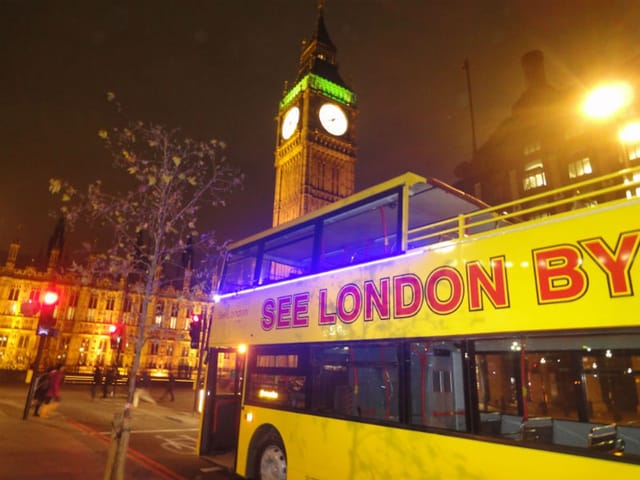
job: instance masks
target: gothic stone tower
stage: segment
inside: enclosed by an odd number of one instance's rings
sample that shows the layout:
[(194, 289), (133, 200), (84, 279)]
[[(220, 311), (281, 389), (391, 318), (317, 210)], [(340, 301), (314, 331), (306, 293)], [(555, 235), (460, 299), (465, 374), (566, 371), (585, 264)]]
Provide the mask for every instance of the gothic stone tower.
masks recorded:
[(284, 92), (277, 115), (277, 135), (275, 155), (276, 179), (273, 218), (274, 227), (350, 195), (354, 192), (354, 176), (356, 158), (355, 127), (357, 114), (356, 97), (339, 75), (336, 59), (336, 48), (329, 37), (324, 23), (322, 2), (319, 3), (316, 31), (308, 42), (303, 42), (295, 85)]

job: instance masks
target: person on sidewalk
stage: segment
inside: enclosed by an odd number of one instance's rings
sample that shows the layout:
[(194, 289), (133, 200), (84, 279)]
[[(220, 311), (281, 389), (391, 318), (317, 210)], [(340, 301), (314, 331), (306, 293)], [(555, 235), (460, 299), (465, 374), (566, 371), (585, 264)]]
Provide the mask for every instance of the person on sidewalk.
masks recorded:
[[(42, 417), (46, 416), (57, 407), (60, 400), (60, 390), (64, 377), (65, 366), (63, 364), (59, 364), (55, 369), (50, 372), (48, 376), (49, 384), (47, 391), (46, 391), (43, 403), (37, 404), (35, 409), (34, 416), (40, 416), (40, 408), (43, 408)], [(52, 400), (56, 402), (52, 404)]]
[(34, 410), (34, 415), (37, 415), (41, 406), (44, 402), (47, 391), (49, 387), (49, 375), (54, 368), (49, 368), (39, 376), (36, 380), (34, 396), (35, 405)]
[(93, 377), (93, 379), (91, 389), (91, 396), (92, 400), (95, 399), (96, 393), (99, 387), (102, 383), (103, 378), (103, 374), (101, 368), (97, 365), (94, 370)]
[(105, 376), (105, 380), (103, 386), (103, 394), (102, 398), (107, 398), (110, 394), (110, 388), (112, 384), (113, 384), (115, 380), (114, 375), (114, 369), (112, 368), (107, 368), (106, 371)]
[(170, 372), (168, 376), (167, 385), (166, 389), (162, 396), (160, 397), (160, 401), (163, 401), (166, 396), (169, 396), (171, 401), (173, 402), (175, 400), (174, 391), (175, 382), (175, 378), (171, 372)]
[(149, 373), (146, 370), (141, 373), (140, 379), (137, 382), (136, 387), (134, 391), (133, 404), (134, 408), (138, 406), (140, 400), (146, 401), (155, 405), (157, 403), (150, 394), (151, 380)]

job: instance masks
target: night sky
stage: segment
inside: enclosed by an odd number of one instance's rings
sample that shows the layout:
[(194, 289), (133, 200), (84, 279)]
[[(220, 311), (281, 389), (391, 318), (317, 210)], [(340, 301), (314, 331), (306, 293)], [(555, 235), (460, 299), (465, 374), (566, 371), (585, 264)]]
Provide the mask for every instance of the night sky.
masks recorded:
[[(181, 128), (188, 137), (225, 140), (231, 161), (248, 175), (244, 191), (234, 194), (227, 210), (212, 212), (209, 221), (222, 238), (238, 239), (271, 226), (274, 176), (275, 118), (284, 83), (295, 79), (301, 41), (311, 35), (316, 21), (316, 0), (108, 0), (0, 0), (0, 252), (14, 239), (19, 238), (23, 249), (35, 255), (44, 249), (56, 220), (48, 214), (57, 207), (47, 189), (49, 177), (63, 177), (82, 187), (100, 177), (108, 188), (114, 175), (110, 159), (97, 137), (98, 129), (114, 126), (112, 110), (105, 100), (107, 90), (116, 93), (132, 117)], [(525, 86), (519, 60), (526, 51), (540, 48), (545, 54), (548, 82), (559, 88), (585, 85), (640, 53), (640, 0), (521, 0), (326, 0), (325, 23), (337, 49), (341, 75), (359, 97), (357, 185), (357, 190), (409, 171), (454, 182), (453, 167), (471, 157), (471, 133), (464, 59), (469, 57), (478, 143), (482, 143), (504, 117)]]

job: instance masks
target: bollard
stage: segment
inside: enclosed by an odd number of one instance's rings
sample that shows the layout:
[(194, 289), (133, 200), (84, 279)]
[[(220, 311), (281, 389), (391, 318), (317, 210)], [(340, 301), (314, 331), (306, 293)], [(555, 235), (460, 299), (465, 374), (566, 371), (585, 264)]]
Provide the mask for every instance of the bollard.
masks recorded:
[(129, 405), (127, 404), (123, 412), (115, 413), (114, 418), (112, 423), (111, 440), (109, 447), (107, 458), (107, 463), (104, 476), (104, 480), (124, 480), (124, 469), (128, 446), (130, 433), (130, 414)]

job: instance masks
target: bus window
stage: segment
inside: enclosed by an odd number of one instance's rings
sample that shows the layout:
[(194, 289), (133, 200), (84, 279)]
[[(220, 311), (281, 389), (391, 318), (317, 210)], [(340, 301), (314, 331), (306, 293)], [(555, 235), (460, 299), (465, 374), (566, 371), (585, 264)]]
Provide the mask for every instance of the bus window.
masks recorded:
[(227, 293), (252, 287), (254, 284), (254, 279), (256, 264), (257, 253), (258, 249), (256, 245), (251, 245), (228, 254), (226, 262), (224, 277), (225, 279), (221, 287), (220, 293)]
[(356, 208), (353, 208), (344, 213), (328, 217), (323, 223), (322, 252), (320, 262), (320, 270), (329, 270), (348, 265), (361, 263), (396, 254), (400, 252), (399, 231), (400, 223), (399, 218), (399, 193), (395, 192)]
[(454, 342), (442, 341), (436, 342), (411, 342), (410, 347), (410, 411), (409, 416), (411, 424), (461, 431), (466, 430), (461, 349)]
[(498, 435), (518, 440), (529, 441), (525, 426), (533, 421), (546, 421), (550, 429), (548, 441), (556, 444), (588, 448), (589, 432), (600, 429), (603, 425), (616, 425), (620, 440), (626, 442), (625, 453), (640, 454), (640, 334), (623, 335), (602, 335), (540, 336), (479, 340), (475, 342), (476, 358), (476, 383), (481, 434)]
[(311, 273), (314, 235), (314, 225), (309, 225), (280, 235), (272, 239), (265, 241), (264, 250), (260, 267), (259, 284), (266, 284)]
[(277, 349), (271, 349), (260, 347), (256, 347), (250, 358), (246, 398), (249, 403), (265, 404), (271, 406), (277, 406), (287, 408), (304, 409), (306, 404), (306, 375), (302, 367), (303, 363), (300, 353), (289, 347), (283, 346)]
[(360, 418), (398, 422), (399, 418), (399, 371), (398, 350), (396, 345), (380, 343), (368, 343), (366, 344), (313, 347), (311, 356), (313, 381), (311, 397), (311, 409), (317, 412), (354, 416)]

